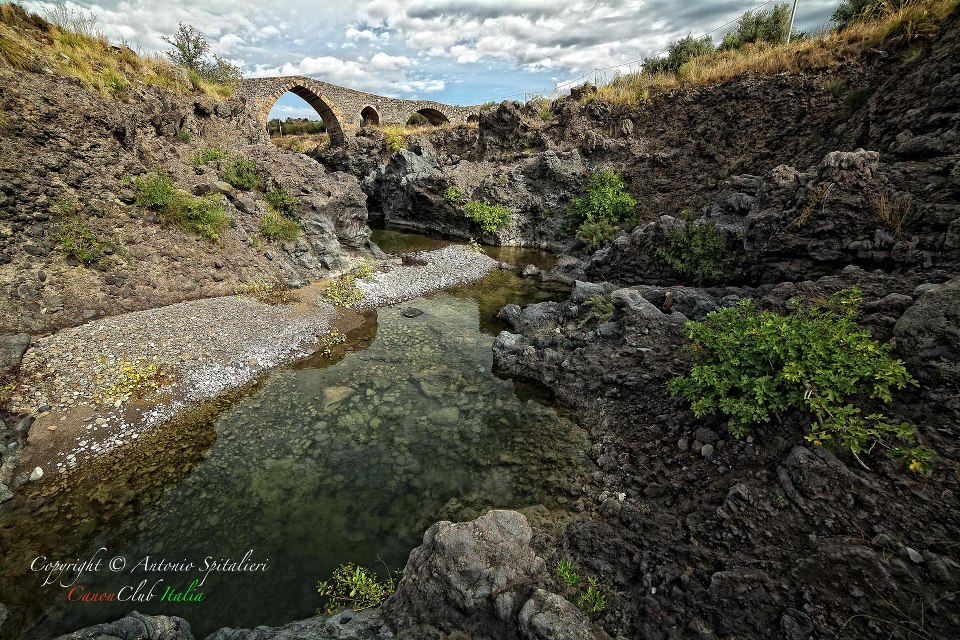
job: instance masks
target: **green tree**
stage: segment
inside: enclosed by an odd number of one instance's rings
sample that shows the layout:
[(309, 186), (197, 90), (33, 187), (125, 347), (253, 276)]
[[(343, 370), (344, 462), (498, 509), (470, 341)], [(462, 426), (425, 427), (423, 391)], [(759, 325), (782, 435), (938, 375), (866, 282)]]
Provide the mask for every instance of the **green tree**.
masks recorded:
[(242, 77), (242, 72), (240, 68), (221, 57), (214, 55), (209, 60), (210, 45), (203, 34), (193, 26), (180, 22), (176, 32), (171, 37), (163, 36), (162, 39), (172, 46), (172, 50), (165, 52), (172, 62), (198, 74), (207, 81), (224, 85), (235, 85)]
[(174, 47), (172, 51), (167, 51), (166, 54), (174, 64), (202, 73), (207, 63), (206, 59), (210, 46), (203, 34), (193, 26), (180, 22), (177, 32), (171, 37), (163, 36), (163, 40)]
[(839, 29), (845, 28), (855, 21), (869, 20), (883, 17), (901, 8), (907, 0), (843, 0), (834, 12), (831, 19)]
[(693, 58), (712, 53), (715, 49), (712, 38), (708, 35), (699, 38), (690, 35), (668, 45), (668, 56), (660, 58), (645, 58), (644, 63), (644, 69), (650, 73), (667, 72), (676, 72), (682, 66)]

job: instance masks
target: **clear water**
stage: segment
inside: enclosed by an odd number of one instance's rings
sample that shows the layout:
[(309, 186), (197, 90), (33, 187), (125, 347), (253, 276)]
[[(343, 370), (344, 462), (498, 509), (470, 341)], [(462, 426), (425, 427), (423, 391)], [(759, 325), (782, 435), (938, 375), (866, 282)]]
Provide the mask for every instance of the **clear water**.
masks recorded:
[[(132, 610), (186, 617), (199, 639), (223, 626), (244, 627), (280, 624), (311, 615), (320, 604), (315, 585), (343, 561), (399, 570), (429, 524), (441, 519), (467, 520), (492, 507), (519, 508), (543, 525), (569, 518), (574, 497), (570, 491), (588, 463), (586, 433), (547, 406), (531, 400), (527, 389), (492, 374), (491, 335), (498, 330), (489, 315), (504, 301), (529, 302), (551, 296), (507, 272), (497, 272), (484, 282), (381, 311), (352, 338), (356, 349), (335, 362), (321, 359), (270, 373), (259, 385), (203, 414), (159, 430), (136, 447), (112, 454), (98, 466), (71, 476), (55, 496), (26, 495), (0, 517), (0, 601), (10, 607), (25, 638), (48, 638), (93, 623), (116, 619)], [(253, 549), (253, 560), (270, 563), (265, 573), (211, 573), (203, 586), (204, 600), (198, 603), (69, 603), (64, 590), (39, 586), (42, 577), (26, 568), (36, 554), (65, 559), (84, 556), (102, 545), (136, 563), (141, 558), (202, 561), (207, 556), (237, 560)], [(141, 579), (102, 571), (86, 581), (91, 589), (111, 592)], [(183, 589), (197, 573), (167, 572), (142, 576)], [(425, 314), (405, 319), (400, 312), (413, 305)]]

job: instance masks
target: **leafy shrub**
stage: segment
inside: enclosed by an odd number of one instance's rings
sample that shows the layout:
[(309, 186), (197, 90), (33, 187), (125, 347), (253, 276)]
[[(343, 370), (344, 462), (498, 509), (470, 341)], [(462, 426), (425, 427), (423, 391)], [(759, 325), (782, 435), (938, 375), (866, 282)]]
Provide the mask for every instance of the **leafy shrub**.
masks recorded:
[(667, 265), (682, 277), (689, 278), (697, 285), (719, 281), (726, 273), (727, 254), (726, 237), (713, 223), (696, 223), (689, 219), (673, 228), (662, 242), (651, 241), (650, 250), (652, 256), (660, 262)]
[(77, 216), (69, 216), (60, 221), (55, 237), (60, 246), (61, 252), (68, 258), (72, 258), (86, 266), (97, 262), (104, 257), (106, 245), (99, 240), (96, 235), (87, 228)]
[(215, 147), (206, 147), (197, 153), (193, 160), (193, 165), (198, 166), (223, 159), (225, 156), (224, 152), (220, 149)]
[(668, 45), (668, 56), (659, 58), (646, 58), (643, 62), (644, 71), (651, 74), (656, 73), (674, 73), (690, 60), (697, 57), (714, 52), (714, 46), (712, 38), (708, 35), (699, 38), (689, 35), (684, 38), (673, 42)]
[(178, 192), (169, 206), (161, 212), (161, 216), (165, 219), (173, 222), (185, 230), (195, 233), (208, 240), (217, 242), (220, 238), (219, 234), (229, 225), (229, 218), (223, 208), (220, 196), (210, 195), (199, 197), (192, 196), (184, 192)]
[(407, 136), (402, 132), (402, 128), (387, 125), (382, 129), (384, 144), (388, 151), (393, 152), (406, 148), (407, 144)]
[(341, 344), (345, 343), (347, 339), (345, 335), (336, 328), (332, 328), (327, 333), (320, 337), (320, 340), (323, 346), (318, 350), (321, 355), (325, 357), (331, 357), (333, 354), (333, 348)]
[(456, 206), (461, 206), (465, 204), (467, 200), (466, 197), (460, 189), (454, 186), (450, 186), (445, 191), (443, 197), (446, 203)]
[(296, 239), (302, 232), (300, 225), (294, 220), (280, 214), (265, 213), (260, 220), (259, 229), (261, 236), (270, 241), (283, 240), (288, 241)]
[(868, 399), (890, 402), (893, 390), (916, 384), (901, 361), (891, 355), (891, 345), (879, 343), (856, 323), (857, 308), (863, 297), (857, 289), (841, 291), (820, 304), (800, 304), (788, 315), (758, 310), (752, 300), (743, 300), (735, 306), (710, 313), (700, 322), (686, 323), (686, 335), (691, 341), (691, 373), (670, 380), (669, 391), (687, 398), (696, 417), (719, 413), (727, 418), (729, 430), (737, 439), (747, 434), (752, 426), (764, 424), (790, 410), (804, 410), (815, 418), (805, 439), (812, 443), (851, 453), (860, 461), (859, 454), (880, 447), (895, 457), (908, 460), (911, 470), (926, 470), (933, 452), (914, 444), (916, 427), (909, 424), (890, 424), (882, 413), (863, 414), (855, 403)]
[(157, 172), (151, 172), (138, 177), (134, 180), (135, 204), (157, 210), (162, 209), (170, 205), (176, 194), (176, 190), (171, 179), (164, 174)]
[(264, 195), (268, 205), (278, 212), (288, 212), (294, 209), (300, 202), (283, 187), (273, 189), (269, 189)]
[(380, 606), (395, 591), (396, 585), (394, 579), (390, 577), (383, 581), (366, 568), (348, 563), (340, 566), (333, 573), (331, 579), (318, 583), (318, 592), (328, 600), (323, 610), (326, 615), (332, 615), (348, 607), (356, 612), (369, 608)]
[(478, 224), (484, 233), (492, 233), (508, 225), (511, 217), (511, 212), (508, 208), (497, 205), (490, 205), (484, 202), (475, 200), (467, 202), (464, 209), (464, 213), (467, 218)]
[(580, 327), (584, 326), (592, 320), (596, 320), (600, 324), (607, 322), (612, 318), (614, 312), (614, 308), (611, 302), (602, 294), (596, 294), (587, 299), (584, 303), (588, 311), (580, 323)]
[(605, 597), (596, 578), (590, 577), (584, 582), (575, 570), (572, 562), (568, 560), (562, 560), (557, 563), (556, 573), (565, 588), (566, 594), (583, 613), (588, 615), (601, 613), (606, 607)]
[(605, 220), (611, 223), (617, 223), (627, 220), (634, 214), (636, 207), (636, 202), (625, 189), (625, 185), (617, 173), (610, 169), (602, 169), (592, 174), (584, 196), (579, 196), (572, 199), (569, 214), (574, 223), (578, 225), (589, 220)]
[(588, 220), (582, 223), (576, 232), (576, 236), (588, 246), (590, 250), (595, 250), (610, 243), (617, 237), (619, 230), (618, 226), (605, 219), (598, 220)]
[(913, 202), (912, 197), (908, 194), (902, 195), (884, 192), (871, 198), (870, 203), (873, 215), (884, 227), (898, 238), (903, 239), (912, 225), (918, 220), (919, 216)]
[(229, 184), (237, 189), (246, 190), (250, 190), (256, 187), (259, 181), (256, 171), (256, 165), (252, 161), (240, 160), (235, 160), (228, 164), (224, 170), (223, 179)]

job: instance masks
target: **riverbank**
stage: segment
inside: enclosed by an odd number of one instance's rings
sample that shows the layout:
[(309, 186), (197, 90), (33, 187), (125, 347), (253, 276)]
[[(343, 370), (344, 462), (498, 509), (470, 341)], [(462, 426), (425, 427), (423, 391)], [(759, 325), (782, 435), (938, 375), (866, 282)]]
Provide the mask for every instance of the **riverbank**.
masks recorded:
[[(322, 297), (327, 284), (322, 281), (284, 295), (283, 302), (253, 293), (193, 301), (97, 320), (38, 339), (24, 357), (17, 391), (13, 395), (13, 410), (33, 417), (18, 466), (13, 472), (13, 485), (67, 472), (82, 461), (121, 446), (185, 410), (245, 384), (267, 369), (308, 356), (336, 342), (351, 320)], [(480, 279), (497, 266), (496, 260), (458, 245), (409, 255), (414, 264), (398, 264), (399, 260), (385, 261), (378, 272), (359, 284), (365, 298), (356, 306), (368, 309), (394, 304), (434, 291)]]

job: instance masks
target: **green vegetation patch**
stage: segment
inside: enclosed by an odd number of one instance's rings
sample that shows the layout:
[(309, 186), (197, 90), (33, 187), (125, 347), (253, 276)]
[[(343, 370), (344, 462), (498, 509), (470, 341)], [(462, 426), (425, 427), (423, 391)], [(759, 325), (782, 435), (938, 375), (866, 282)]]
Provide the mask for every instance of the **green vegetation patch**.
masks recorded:
[(363, 292), (357, 285), (358, 280), (367, 280), (374, 272), (369, 263), (363, 262), (349, 272), (338, 277), (321, 293), (321, 299), (334, 305), (347, 308), (356, 308), (363, 299)]
[(511, 217), (511, 212), (508, 208), (497, 205), (491, 205), (482, 201), (474, 200), (469, 200), (464, 207), (464, 215), (470, 220), (478, 224), (484, 233), (493, 233), (505, 227), (509, 224)]
[(171, 179), (162, 173), (153, 172), (137, 177), (134, 181), (135, 203), (158, 212), (163, 220), (174, 223), (184, 229), (214, 242), (219, 241), (219, 235), (228, 225), (230, 220), (223, 207), (220, 195), (211, 195), (197, 197), (176, 189)]
[(269, 212), (262, 216), (259, 226), (260, 235), (270, 241), (275, 241), (279, 240), (290, 241), (295, 239), (301, 235), (302, 230), (298, 222), (281, 214)]
[(259, 183), (259, 179), (256, 170), (256, 166), (254, 162), (245, 160), (235, 160), (227, 164), (222, 175), (223, 180), (235, 188), (243, 190), (250, 190), (255, 188)]
[(636, 213), (636, 202), (626, 190), (623, 181), (617, 173), (610, 169), (602, 169), (592, 173), (584, 195), (573, 198), (568, 213), (570, 224), (576, 232), (577, 237), (591, 249), (596, 249), (609, 243), (618, 235), (621, 223), (632, 221)]
[(299, 202), (295, 196), (291, 195), (284, 187), (270, 188), (264, 195), (264, 197), (270, 207), (275, 211), (283, 213), (289, 212), (298, 206)]
[(838, 292), (832, 298), (799, 305), (788, 315), (758, 310), (752, 300), (743, 300), (735, 306), (710, 313), (700, 322), (688, 322), (686, 328), (692, 363), (690, 373), (670, 380), (669, 390), (688, 399), (695, 417), (720, 414), (727, 419), (730, 432), (739, 439), (755, 426), (765, 424), (791, 410), (800, 410), (814, 417), (805, 439), (809, 442), (853, 455), (863, 465), (860, 455), (878, 449), (906, 462), (913, 471), (928, 470), (934, 452), (916, 444), (916, 427), (908, 423), (893, 423), (881, 412), (864, 413), (860, 406), (868, 401), (891, 402), (893, 390), (917, 385), (900, 360), (893, 357), (890, 344), (880, 343), (855, 322), (862, 295), (856, 288)]
[(560, 560), (556, 568), (556, 574), (564, 589), (564, 595), (576, 605), (585, 615), (593, 616), (602, 612), (606, 606), (606, 597), (600, 587), (599, 582), (596, 578), (590, 577), (585, 580), (575, 571), (573, 563), (568, 560)]
[(318, 583), (318, 593), (327, 600), (322, 610), (324, 614), (331, 615), (348, 608), (356, 612), (381, 605), (396, 590), (396, 582), (392, 576), (382, 581), (371, 571), (361, 566), (348, 563), (342, 565), (335, 570), (329, 580)]
[(193, 166), (199, 166), (211, 162), (221, 160), (225, 157), (225, 153), (220, 149), (216, 147), (206, 147), (197, 152), (192, 162)]
[(718, 282), (726, 276), (728, 271), (729, 255), (726, 235), (716, 228), (715, 224), (708, 222), (697, 223), (688, 219), (671, 230), (662, 242), (651, 241), (650, 248), (651, 255), (659, 262), (670, 267), (673, 271), (699, 285)]
[(445, 202), (454, 206), (462, 206), (467, 203), (467, 199), (463, 192), (458, 188), (454, 186), (449, 186), (444, 192), (443, 198)]
[(92, 231), (88, 229), (77, 215), (70, 215), (59, 222), (55, 237), (64, 256), (68, 258), (73, 258), (83, 265), (88, 266), (97, 262), (105, 256), (108, 245), (100, 240)]

